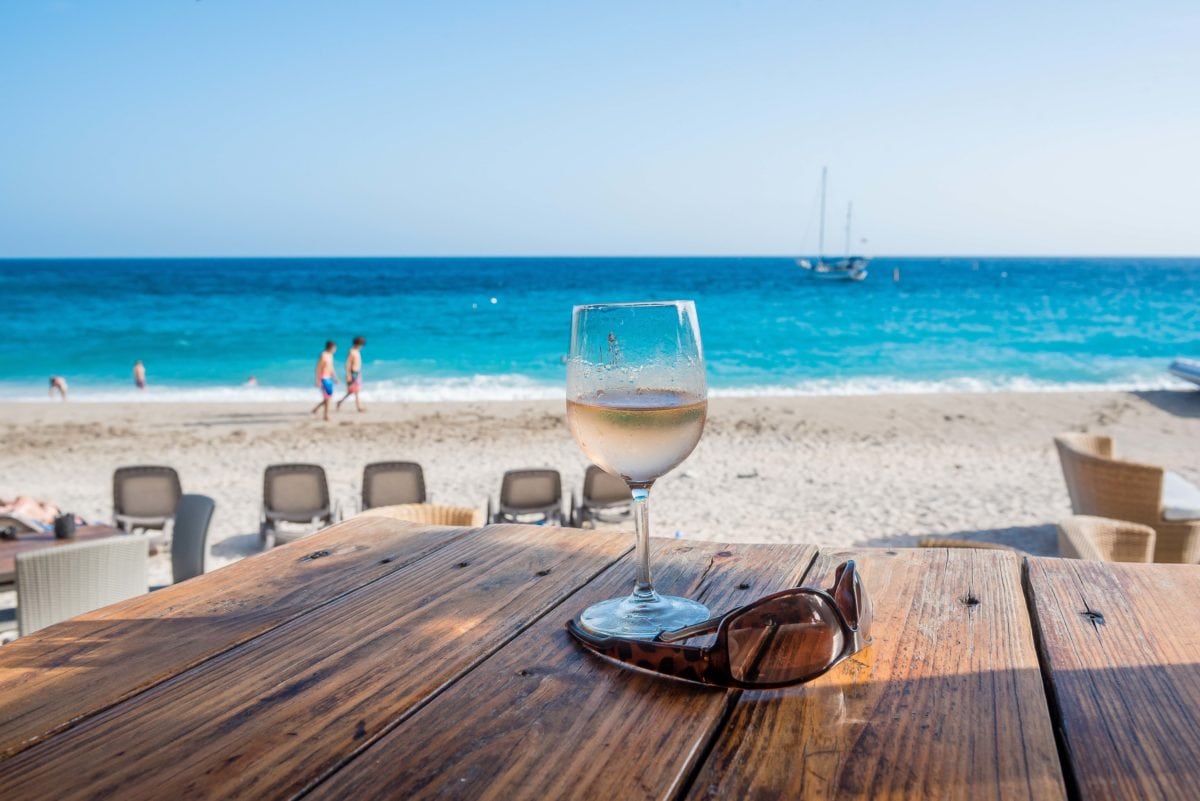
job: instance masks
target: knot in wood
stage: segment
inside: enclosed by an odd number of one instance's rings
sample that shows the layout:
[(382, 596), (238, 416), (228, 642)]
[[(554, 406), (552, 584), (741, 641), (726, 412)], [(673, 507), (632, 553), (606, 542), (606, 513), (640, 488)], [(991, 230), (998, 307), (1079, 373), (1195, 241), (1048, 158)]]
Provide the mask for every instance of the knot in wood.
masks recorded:
[(463, 568), (468, 567), (470, 563), (467, 561), (463, 561), (456, 564), (455, 567), (459, 568)]
[(981, 602), (973, 593), (969, 593), (967, 597), (963, 601), (964, 604), (970, 607), (971, 606), (979, 605)]
[(544, 569), (536, 572), (536, 576), (543, 577), (548, 575), (551, 573), (551, 569)]
[(330, 550), (322, 549), (313, 552), (301, 558), (300, 561), (308, 561), (330, 556)]
[(1090, 622), (1095, 626), (1097, 626), (1105, 624), (1105, 620), (1103, 614), (1094, 610), (1088, 609), (1081, 613)]
[(730, 557), (733, 555), (731, 551), (725, 550), (716, 553), (715, 556), (718, 557)]
[(741, 590), (745, 590), (749, 589), (751, 585), (746, 582), (742, 582), (737, 585), (737, 589)]

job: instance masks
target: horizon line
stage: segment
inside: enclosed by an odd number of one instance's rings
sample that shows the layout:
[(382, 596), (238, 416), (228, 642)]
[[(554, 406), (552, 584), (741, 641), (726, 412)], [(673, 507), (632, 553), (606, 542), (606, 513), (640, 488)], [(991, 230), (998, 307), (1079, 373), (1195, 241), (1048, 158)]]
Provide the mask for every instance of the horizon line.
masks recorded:
[[(802, 257), (816, 257), (820, 254), (795, 252), (779, 254), (690, 254), (686, 253), (598, 254), (485, 254), (434, 255), (430, 254), (319, 254), (297, 255), (293, 254), (251, 255), (227, 254), (192, 255), (118, 255), (84, 256), (76, 255), (0, 256), (0, 262), (13, 261), (105, 261), (164, 260), (240, 260), (273, 259), (311, 260), (324, 259), (355, 260), (385, 259), (408, 260), (500, 260), (522, 259), (526, 260), (607, 259), (794, 259)], [(1109, 254), (1080, 253), (1062, 254), (1038, 253), (925, 253), (921, 254), (882, 254), (865, 257), (871, 260), (886, 259), (1181, 259), (1200, 259), (1200, 254), (1145, 254), (1131, 253)], [(837, 254), (826, 254), (826, 258), (845, 258)]]

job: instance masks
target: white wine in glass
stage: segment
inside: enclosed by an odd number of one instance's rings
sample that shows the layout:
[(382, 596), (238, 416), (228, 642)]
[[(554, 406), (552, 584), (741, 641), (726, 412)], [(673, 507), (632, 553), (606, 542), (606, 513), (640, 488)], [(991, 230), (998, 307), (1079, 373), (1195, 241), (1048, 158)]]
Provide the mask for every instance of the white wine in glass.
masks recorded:
[(637, 574), (632, 595), (595, 604), (580, 615), (580, 624), (597, 634), (652, 638), (662, 631), (686, 626), (707, 619), (710, 611), (697, 601), (658, 594), (653, 588), (649, 566), (648, 496), (653, 483), (687, 458), (700, 440), (707, 414), (706, 380), (699, 328), (693, 303), (687, 300), (656, 303), (583, 305), (574, 308), (570, 357), (567, 372), (567, 419), (574, 437), (591, 462), (628, 483), (634, 498)]

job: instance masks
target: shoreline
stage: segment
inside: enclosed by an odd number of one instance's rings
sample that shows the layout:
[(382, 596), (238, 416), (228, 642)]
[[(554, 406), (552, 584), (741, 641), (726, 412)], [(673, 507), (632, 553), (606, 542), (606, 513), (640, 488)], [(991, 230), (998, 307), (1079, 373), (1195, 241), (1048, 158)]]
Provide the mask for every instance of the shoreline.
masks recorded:
[[(1095, 392), (1175, 392), (1191, 390), (1193, 385), (1168, 373), (1165, 366), (1152, 378), (1106, 382), (1054, 381), (1020, 377), (998, 380), (963, 377), (940, 380), (899, 379), (878, 377), (859, 377), (843, 379), (812, 379), (789, 385), (751, 385), (735, 387), (709, 387), (709, 397), (730, 399), (945, 395), (1090, 393)], [(388, 380), (369, 380), (363, 398), (386, 404), (457, 403), (488, 403), (556, 401), (564, 400), (563, 380), (543, 381), (516, 374), (480, 375), (399, 382)], [(166, 385), (151, 383), (146, 390), (137, 390), (124, 383), (99, 386), (71, 383), (69, 402), (88, 405), (123, 404), (280, 404), (314, 402), (320, 398), (314, 387), (295, 385)], [(42, 385), (27, 384), (16, 390), (13, 382), (0, 382), (0, 407), (17, 404), (38, 405), (57, 398), (48, 398)]]
[[(911, 546), (920, 535), (948, 535), (1002, 542), (1045, 554), (1055, 554), (1054, 522), (1070, 512), (1051, 437), (1062, 430), (1084, 430), (1115, 435), (1119, 454), (1144, 462), (1162, 464), (1200, 483), (1200, 391), (1119, 392), (1115, 391), (712, 398), (706, 433), (692, 456), (654, 488), (652, 517), (655, 535), (713, 540), (812, 543), (828, 546)], [(125, 464), (168, 464), (178, 469), (185, 491), (210, 495), (218, 502), (210, 535), (209, 570), (255, 552), (263, 468), (275, 462), (312, 462), (325, 466), (333, 498), (352, 513), (365, 463), (387, 460), (413, 460), (423, 464), (432, 502), (483, 506), (508, 468), (549, 467), (562, 471), (565, 492), (578, 488), (587, 462), (568, 432), (561, 400), (374, 403), (366, 396), (367, 412), (341, 411), (328, 425), (308, 414), (311, 403), (0, 403), (6, 412), (0, 423), (9, 457), (0, 468), (0, 499), (26, 493), (92, 519), (110, 520), (112, 469)], [(169, 557), (152, 559), (152, 581), (169, 581)]]

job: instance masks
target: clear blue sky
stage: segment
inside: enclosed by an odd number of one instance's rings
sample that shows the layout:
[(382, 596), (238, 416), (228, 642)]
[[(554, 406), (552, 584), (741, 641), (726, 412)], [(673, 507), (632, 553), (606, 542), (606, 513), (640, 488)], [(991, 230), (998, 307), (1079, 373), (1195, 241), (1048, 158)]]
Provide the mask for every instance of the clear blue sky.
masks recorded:
[[(833, 218), (853, 199), (858, 231), (878, 254), (1200, 254), (1200, 2), (561, 2), (256, 2), (221, 0), (100, 3), (9, 0), (0, 4), (0, 256), (178, 255), (781, 254), (816, 248), (814, 198), (821, 164), (830, 165)], [(829, 236), (840, 246), (840, 219)]]

